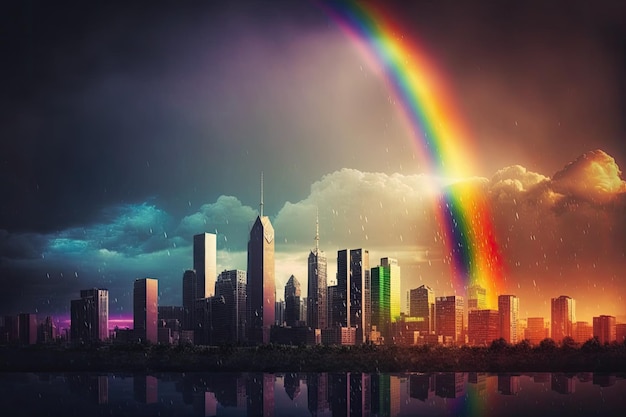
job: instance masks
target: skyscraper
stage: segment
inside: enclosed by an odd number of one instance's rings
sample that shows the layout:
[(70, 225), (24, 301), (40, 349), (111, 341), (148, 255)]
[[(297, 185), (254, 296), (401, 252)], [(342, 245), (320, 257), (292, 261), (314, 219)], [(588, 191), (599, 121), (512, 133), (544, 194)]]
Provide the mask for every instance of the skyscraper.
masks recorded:
[(275, 272), (274, 249), (274, 230), (268, 217), (263, 216), (263, 184), (261, 176), (261, 195), (260, 212), (250, 232), (250, 238), (248, 244), (248, 256), (247, 285), (249, 309), (248, 314), (248, 322), (249, 330), (247, 336), (252, 343), (270, 343), (270, 327), (275, 323)]
[(133, 298), (133, 317), (135, 336), (142, 341), (146, 341), (157, 344), (158, 339), (158, 280), (151, 278), (135, 279), (134, 285)]
[(216, 256), (216, 235), (211, 233), (204, 233), (193, 236), (193, 268), (196, 272), (197, 278), (197, 283), (196, 298), (206, 298), (214, 295), (215, 280), (217, 275)]
[(186, 270), (183, 275), (183, 302), (184, 314), (182, 326), (184, 330), (193, 330), (194, 324), (195, 301), (198, 297), (198, 291), (196, 270)]
[(285, 320), (286, 326), (293, 327), (298, 326), (300, 321), (300, 306), (301, 290), (299, 281), (295, 277), (294, 275), (291, 275), (285, 286), (284, 292), (285, 306)]
[(319, 250), (319, 220), (316, 218), (316, 232), (315, 241), (316, 243), (315, 250), (310, 252), (308, 259), (308, 270), (307, 323), (308, 326), (314, 329), (324, 329), (328, 326), (327, 311), (327, 260), (324, 252)]
[(354, 249), (349, 251), (343, 250), (338, 251), (337, 264), (337, 287), (334, 293), (332, 311), (332, 325), (342, 327), (355, 327), (357, 332), (356, 343), (365, 343), (371, 328), (371, 284), (369, 264), (369, 251), (364, 249)]
[(571, 297), (562, 295), (561, 297), (551, 299), (551, 337), (556, 342), (561, 342), (565, 336), (572, 337), (573, 335), (573, 324), (575, 321), (575, 301)]
[(602, 344), (609, 343), (617, 340), (616, 333), (616, 319), (614, 316), (602, 315), (598, 317), (593, 317), (593, 336), (598, 338), (598, 341)]
[(246, 271), (238, 270), (223, 271), (218, 277), (216, 284), (216, 292), (215, 297), (219, 298), (223, 298), (228, 307), (231, 314), (230, 325), (232, 326), (233, 340), (239, 342), (245, 340), (245, 332), (247, 299), (246, 286), (247, 276)]
[(337, 257), (337, 265), (336, 284), (333, 289), (329, 293), (332, 305), (331, 306), (331, 325), (334, 327), (351, 327), (349, 312), (350, 286), (349, 277), (349, 250), (339, 250)]
[(94, 288), (80, 291), (80, 299), (71, 301), (71, 323), (70, 332), (72, 340), (85, 342), (102, 341), (108, 339), (109, 298), (107, 289), (102, 289)]
[(411, 317), (423, 318), (420, 325), (419, 331), (429, 334), (433, 333), (435, 330), (435, 299), (434, 292), (430, 287), (423, 285), (415, 289), (410, 289), (410, 302), (409, 311)]
[(517, 334), (518, 332), (519, 298), (513, 295), (500, 295), (498, 298), (498, 309), (500, 321), (499, 325), (501, 337), (509, 343), (515, 344), (518, 340)]
[(391, 323), (397, 319), (400, 315), (400, 269), (396, 260), (391, 258), (382, 258), (380, 266), (372, 268), (371, 273), (371, 322), (372, 326), (376, 326), (378, 330), (386, 340), (390, 340)]
[(449, 296), (445, 297), (436, 297), (435, 302), (436, 333), (444, 337), (444, 343), (451, 343), (456, 344), (462, 342), (461, 338), (464, 325), (464, 302), (463, 297), (457, 296)]

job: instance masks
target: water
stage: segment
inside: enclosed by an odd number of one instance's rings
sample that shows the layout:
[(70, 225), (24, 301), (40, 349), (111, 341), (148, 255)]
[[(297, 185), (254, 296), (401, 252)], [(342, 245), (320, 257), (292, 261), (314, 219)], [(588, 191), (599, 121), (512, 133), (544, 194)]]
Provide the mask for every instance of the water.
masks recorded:
[(0, 373), (0, 409), (3, 415), (22, 416), (74, 415), (79, 416), (258, 416), (441, 416), (525, 416), (529, 415), (592, 416), (623, 416), (626, 408), (626, 374), (560, 373), (494, 374), (479, 373), (383, 374), (339, 373), (165, 373), (143, 374), (121, 373)]

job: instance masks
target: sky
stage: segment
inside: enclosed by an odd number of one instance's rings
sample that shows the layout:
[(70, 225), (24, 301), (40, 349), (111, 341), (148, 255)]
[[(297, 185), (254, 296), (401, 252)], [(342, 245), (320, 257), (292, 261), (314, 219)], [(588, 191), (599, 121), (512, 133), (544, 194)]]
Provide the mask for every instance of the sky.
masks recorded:
[[(0, 81), (0, 314), (28, 313), (65, 315), (81, 289), (95, 286), (109, 288), (111, 316), (128, 316), (132, 310), (132, 282), (139, 277), (158, 277), (161, 305), (182, 305), (182, 273), (192, 267), (192, 235), (204, 232), (218, 233), (218, 269), (245, 269), (248, 231), (258, 213), (260, 171), (264, 176), (264, 214), (270, 216), (276, 232), (276, 278), (278, 299), (291, 273), (299, 279), (306, 294), (306, 259), (314, 244), (316, 207), (319, 211), (320, 245), (329, 258), (329, 281), (334, 279), (338, 249), (369, 248), (372, 268), (384, 256), (396, 257), (402, 269), (402, 293), (423, 284), (433, 287), (437, 296), (455, 293), (432, 205), (450, 179), (433, 178), (384, 78), (319, 4), (310, 1), (153, 3), (149, 7), (118, 2), (74, 2), (16, 1), (3, 6)], [(453, 180), (474, 183), (488, 194), (497, 241), (504, 257), (504, 291), (520, 297), (520, 317), (549, 316), (550, 298), (568, 294), (577, 300), (577, 319), (589, 321), (597, 314), (611, 314), (626, 322), (626, 183), (621, 170), (626, 164), (626, 6), (619, 1), (491, 2), (389, 2), (383, 6), (405, 32), (400, 35), (428, 51), (468, 128), (476, 173)]]

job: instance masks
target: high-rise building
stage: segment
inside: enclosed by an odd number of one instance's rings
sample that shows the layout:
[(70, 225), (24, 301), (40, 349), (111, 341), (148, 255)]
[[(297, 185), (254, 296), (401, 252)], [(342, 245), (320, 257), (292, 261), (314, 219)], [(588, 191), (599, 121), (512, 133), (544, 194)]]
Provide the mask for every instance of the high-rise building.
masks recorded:
[(307, 325), (314, 329), (322, 329), (326, 328), (328, 324), (327, 277), (327, 260), (324, 252), (319, 250), (319, 220), (316, 220), (316, 234), (315, 238), (316, 244), (315, 250), (310, 252), (308, 259), (308, 268)]
[(351, 327), (349, 311), (350, 295), (350, 275), (349, 267), (350, 265), (349, 250), (339, 250), (337, 257), (337, 265), (336, 284), (333, 289), (328, 295), (332, 295), (332, 304), (331, 308), (332, 312), (331, 319), (332, 317), (331, 326), (334, 327)]
[(274, 230), (268, 217), (259, 215), (256, 220), (250, 232), (250, 237), (248, 245), (248, 285), (249, 317), (248, 321), (249, 329), (247, 336), (251, 342), (259, 344), (270, 342), (270, 327), (275, 323), (275, 273), (274, 250)]
[(464, 299), (460, 296), (447, 296), (443, 297), (436, 297), (435, 302), (436, 331), (437, 335), (441, 335), (444, 339), (444, 343), (458, 344), (463, 342), (462, 336), (464, 325)]
[(349, 251), (349, 255), (348, 270), (341, 270), (341, 276), (338, 268), (337, 282), (344, 282), (347, 289), (347, 327), (355, 327), (357, 332), (356, 337), (356, 343), (364, 343), (369, 335), (371, 324), (371, 284), (369, 262), (369, 251), (364, 249), (354, 249)]
[(228, 308), (230, 315), (229, 323), (232, 329), (232, 340), (239, 342), (245, 340), (246, 317), (246, 286), (247, 276), (246, 271), (240, 270), (225, 270), (218, 276), (215, 291), (215, 297), (222, 299)]
[(148, 278), (135, 279), (134, 285), (133, 298), (133, 317), (135, 337), (142, 341), (146, 341), (157, 344), (158, 338), (158, 279)]
[(390, 340), (391, 323), (396, 321), (400, 314), (400, 268), (396, 260), (391, 258), (382, 258), (380, 266), (372, 268), (371, 273), (371, 322), (372, 326), (376, 326), (385, 340)]
[(194, 324), (195, 301), (198, 297), (198, 293), (197, 276), (196, 271), (192, 269), (193, 270), (186, 270), (183, 275), (183, 303), (184, 315), (182, 325), (184, 330), (193, 330)]
[(285, 322), (286, 326), (293, 327), (300, 325), (300, 309), (301, 291), (301, 287), (299, 282), (294, 275), (291, 275), (285, 286), (284, 292), (285, 304)]
[(580, 343), (584, 343), (593, 337), (593, 327), (588, 322), (584, 321), (577, 321), (573, 326), (573, 338), (575, 342)]
[(211, 233), (204, 233), (193, 236), (193, 268), (196, 272), (197, 278), (197, 283), (196, 298), (206, 298), (214, 295), (214, 290), (217, 273), (217, 265), (216, 235)]
[(498, 298), (498, 308), (500, 320), (499, 324), (501, 337), (509, 343), (513, 344), (517, 343), (518, 339), (517, 335), (519, 315), (519, 298), (514, 295), (500, 295)]
[(474, 309), (468, 311), (468, 341), (470, 345), (477, 346), (489, 346), (492, 342), (500, 337), (499, 327), (500, 325), (500, 316), (498, 311), (486, 309), (487, 310)]
[(616, 319), (614, 316), (602, 315), (598, 317), (593, 317), (593, 336), (598, 338), (598, 341), (602, 344), (609, 343), (617, 340), (616, 333)]
[(423, 318), (420, 323), (418, 331), (428, 334), (435, 332), (435, 297), (434, 292), (430, 287), (423, 285), (415, 289), (410, 289), (410, 297), (409, 316), (414, 317)]
[(468, 288), (468, 301), (467, 305), (468, 309), (469, 310), (481, 309), (479, 310), (487, 309), (486, 289), (478, 285), (473, 285)]
[(573, 324), (575, 321), (575, 300), (568, 296), (563, 295), (556, 298), (551, 298), (551, 337), (556, 342), (561, 342), (564, 337), (573, 337)]
[(541, 341), (549, 337), (548, 329), (546, 327), (545, 321), (543, 317), (528, 317), (527, 320), (527, 327), (525, 331), (525, 337), (530, 343), (534, 345), (538, 345)]
[(71, 321), (70, 332), (72, 340), (86, 342), (102, 341), (108, 339), (109, 297), (107, 289), (92, 288), (80, 291), (80, 299), (71, 301)]

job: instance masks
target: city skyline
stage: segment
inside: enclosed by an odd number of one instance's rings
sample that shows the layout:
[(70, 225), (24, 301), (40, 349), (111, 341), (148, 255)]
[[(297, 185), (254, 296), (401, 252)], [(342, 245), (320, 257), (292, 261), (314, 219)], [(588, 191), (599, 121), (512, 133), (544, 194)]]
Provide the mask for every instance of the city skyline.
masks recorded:
[[(402, 268), (401, 298), (410, 290), (426, 284), (437, 296), (468, 295), (452, 278), (439, 226), (433, 212), (435, 198), (455, 180), (479, 184), (489, 196), (496, 236), (504, 261), (504, 293), (520, 298), (519, 317), (550, 317), (550, 299), (565, 295), (577, 300), (577, 321), (608, 313), (626, 321), (625, 284), (626, 186), (619, 168), (626, 166), (623, 140), (626, 129), (622, 120), (624, 59), (618, 46), (625, 37), (619, 18), (623, 7), (583, 9), (574, 1), (565, 16), (548, 6), (519, 5), (514, 17), (504, 21), (503, 11), (483, 3), (467, 9), (460, 26), (457, 14), (444, 5), (402, 6), (389, 1), (389, 11), (408, 37), (423, 43), (440, 70), (470, 130), (478, 169), (468, 178), (439, 178), (428, 172), (383, 79), (323, 11), (311, 4), (266, 5), (262, 12), (252, 3), (175, 9), (156, 4), (150, 13), (93, 5), (101, 14), (79, 8), (72, 19), (42, 5), (51, 22), (17, 7), (7, 10), (21, 22), (32, 22), (30, 33), (18, 25), (9, 27), (9, 65), (2, 69), (10, 82), (2, 99), (8, 111), (0, 151), (0, 191), (5, 198), (0, 209), (0, 273), (2, 314), (25, 312), (67, 317), (78, 289), (109, 288), (111, 318), (128, 317), (132, 311), (132, 281), (142, 277), (158, 277), (162, 305), (179, 305), (182, 298), (181, 275), (193, 266), (193, 235), (217, 233), (217, 271), (246, 269), (246, 242), (257, 212), (255, 179), (261, 169), (266, 173), (267, 215), (275, 229), (276, 287), (278, 294), (292, 274), (300, 279), (306, 297), (307, 257), (315, 244), (313, 229), (318, 210), (320, 247), (326, 254), (329, 284), (335, 280), (337, 249), (368, 248), (371, 259), (394, 257)], [(166, 14), (169, 22), (165, 28), (155, 24)]]

